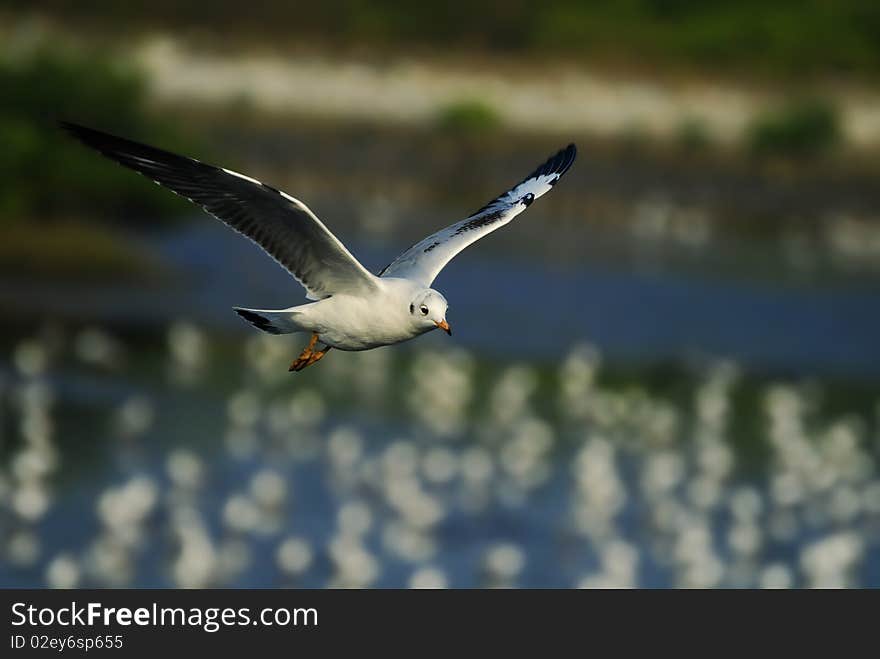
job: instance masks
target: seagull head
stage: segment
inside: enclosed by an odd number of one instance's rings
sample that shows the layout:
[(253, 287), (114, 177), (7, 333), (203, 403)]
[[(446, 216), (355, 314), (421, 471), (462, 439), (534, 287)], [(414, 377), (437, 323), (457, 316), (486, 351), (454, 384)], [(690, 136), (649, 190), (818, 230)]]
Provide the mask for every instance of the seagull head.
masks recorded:
[(451, 336), (451, 329), (446, 319), (448, 303), (443, 295), (432, 289), (426, 289), (419, 292), (411, 301), (409, 305), (409, 313), (414, 324), (423, 331), (439, 328)]

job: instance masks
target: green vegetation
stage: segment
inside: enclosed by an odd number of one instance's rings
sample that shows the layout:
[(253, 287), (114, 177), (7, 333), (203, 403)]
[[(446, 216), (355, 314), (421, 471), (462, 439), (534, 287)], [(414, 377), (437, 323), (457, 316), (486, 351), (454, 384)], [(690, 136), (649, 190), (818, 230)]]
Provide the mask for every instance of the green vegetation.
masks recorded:
[(820, 155), (826, 153), (840, 142), (841, 138), (840, 120), (836, 109), (826, 101), (815, 99), (808, 99), (790, 103), (784, 107), (759, 116), (748, 126), (746, 138), (748, 147), (753, 154), (761, 156), (806, 157)]
[(0, 273), (23, 277), (63, 280), (73, 278), (80, 280), (106, 280), (109, 276), (117, 280), (121, 278), (143, 279), (159, 276), (159, 267), (152, 255), (124, 236), (106, 226), (79, 221), (41, 222), (18, 223), (0, 228)]
[(75, 278), (144, 277), (155, 273), (158, 267), (150, 255), (118, 231), (118, 226), (150, 225), (180, 216), (188, 204), (76, 143), (59, 129), (57, 120), (67, 119), (106, 130), (166, 144), (176, 142), (169, 131), (150, 120), (145, 111), (146, 82), (139, 72), (118, 62), (112, 55), (45, 46), (35, 50), (0, 59), (0, 182), (0, 271), (18, 276)]
[(712, 137), (704, 121), (696, 118), (686, 118), (679, 125), (677, 129), (676, 140), (680, 148), (687, 153), (705, 152), (712, 147)]
[[(238, 0), (205, 0), (183, 3), (176, 0), (155, 0), (150, 3), (123, 3), (110, 0), (42, 0), (40, 8), (68, 21), (103, 26), (117, 33), (121, 25), (132, 31), (154, 27), (197, 32), (208, 35), (258, 40), (262, 45), (270, 38), (277, 47), (292, 39), (290, 27), (296, 25), (295, 42), (322, 40), (348, 47), (364, 44), (395, 48), (432, 46), (457, 52), (473, 48), (499, 52), (555, 53), (592, 60), (599, 56), (637, 66), (653, 66), (671, 62), (716, 71), (720, 69), (800, 76), (854, 72), (874, 78), (880, 70), (880, 4), (873, 0), (720, 0), (713, 2), (694, 0), (548, 0), (538, 5), (518, 1), (494, 0), (478, 3), (454, 0), (442, 3), (414, 3), (401, 0), (329, 0), (319, 3), (255, 3), (243, 12)], [(6, 7), (33, 11), (31, 0), (5, 0)]]
[(484, 102), (477, 100), (467, 100), (451, 104), (443, 108), (438, 112), (437, 123), (441, 129), (453, 131), (457, 133), (481, 133), (498, 128), (501, 124), (501, 118), (495, 110)]
[(174, 137), (150, 121), (143, 109), (146, 91), (144, 77), (138, 72), (107, 55), (44, 47), (24, 55), (0, 59), (0, 189), (0, 227), (36, 218), (43, 222), (79, 216), (87, 216), (128, 223), (165, 218), (185, 204), (74, 142), (58, 128), (57, 121), (62, 118), (98, 127), (111, 132), (168, 142)]

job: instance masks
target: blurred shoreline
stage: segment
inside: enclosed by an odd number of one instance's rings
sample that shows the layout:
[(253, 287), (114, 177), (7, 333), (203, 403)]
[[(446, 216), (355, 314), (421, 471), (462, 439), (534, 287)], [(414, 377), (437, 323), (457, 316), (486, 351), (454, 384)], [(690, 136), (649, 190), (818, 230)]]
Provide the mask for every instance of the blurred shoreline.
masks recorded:
[[(235, 105), (276, 115), (311, 116), (349, 121), (425, 124), (434, 121), (440, 108), (477, 99), (492, 109), (504, 127), (513, 131), (551, 135), (572, 134), (602, 139), (638, 137), (672, 143), (681, 140), (688, 126), (699, 125), (706, 139), (724, 148), (738, 146), (752, 119), (765, 109), (783, 104), (790, 92), (719, 81), (696, 80), (660, 81), (652, 78), (614, 77), (573, 65), (542, 68), (536, 61), (516, 60), (501, 66), (440, 63), (417, 57), (406, 57), (389, 64), (366, 60), (331, 60), (324, 54), (286, 56), (241, 52), (233, 54), (199, 51), (167, 36), (148, 37), (135, 50), (135, 57), (151, 75), (156, 101), (172, 104)], [(853, 151), (876, 150), (880, 144), (880, 96), (871, 85), (843, 88), (835, 85), (828, 88), (840, 110), (844, 143)]]
[(154, 30), (126, 32), (123, 38), (98, 28), (71, 31), (50, 15), (12, 15), (1, 30), (8, 52), (30, 47), (32, 43), (54, 41), (76, 47), (102, 45), (141, 67), (149, 77), (152, 102), (161, 105), (241, 110), (273, 117), (307, 118), (345, 122), (371, 121), (391, 125), (429, 125), (458, 105), (481, 104), (492, 117), (491, 121), (506, 132), (576, 136), (599, 140), (632, 141), (679, 147), (698, 142), (699, 149), (723, 153), (742, 148), (752, 123), (775, 110), (813, 99), (828, 99), (839, 116), (841, 140), (836, 150), (860, 166), (876, 172), (872, 157), (880, 148), (880, 95), (870, 79), (828, 74), (807, 80), (765, 80), (759, 75), (710, 77), (699, 73), (677, 74), (674, 66), (651, 65), (644, 71), (610, 68), (555, 53), (544, 59), (528, 55), (416, 49), (409, 53), (383, 53), (374, 49), (335, 52), (321, 43), (297, 42), (292, 50), (283, 39), (274, 48), (251, 40), (225, 40), (222, 47), (197, 31), (187, 37)]

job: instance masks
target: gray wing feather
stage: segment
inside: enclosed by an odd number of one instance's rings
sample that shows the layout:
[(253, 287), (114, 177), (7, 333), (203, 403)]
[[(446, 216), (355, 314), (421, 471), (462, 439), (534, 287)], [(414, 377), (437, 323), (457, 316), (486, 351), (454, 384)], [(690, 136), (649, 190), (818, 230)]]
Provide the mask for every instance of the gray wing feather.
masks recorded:
[(442, 269), (455, 255), (480, 238), (508, 223), (517, 215), (523, 211), (536, 199), (550, 190), (575, 161), (576, 147), (572, 143), (549, 159), (521, 182), (468, 217), (431, 235), (409, 248), (378, 274), (382, 277), (396, 277), (414, 280), (426, 286), (430, 285)]
[(375, 277), (365, 269), (315, 215), (300, 201), (272, 187), (246, 176), (139, 143), (73, 124), (63, 123), (63, 127), (77, 139), (115, 161), (142, 174), (202, 207), (206, 211), (260, 246), (303, 285), (310, 299), (321, 299), (340, 292), (358, 292), (376, 287)]

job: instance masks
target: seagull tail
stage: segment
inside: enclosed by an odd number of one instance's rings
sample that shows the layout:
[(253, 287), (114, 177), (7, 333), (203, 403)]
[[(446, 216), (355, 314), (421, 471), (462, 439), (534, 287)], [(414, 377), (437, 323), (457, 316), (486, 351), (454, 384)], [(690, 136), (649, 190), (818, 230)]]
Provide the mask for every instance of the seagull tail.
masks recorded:
[(249, 309), (234, 307), (234, 311), (245, 320), (262, 331), (272, 334), (282, 334), (291, 333), (299, 331), (306, 331), (295, 321), (295, 313), (292, 309), (282, 310), (263, 310)]

